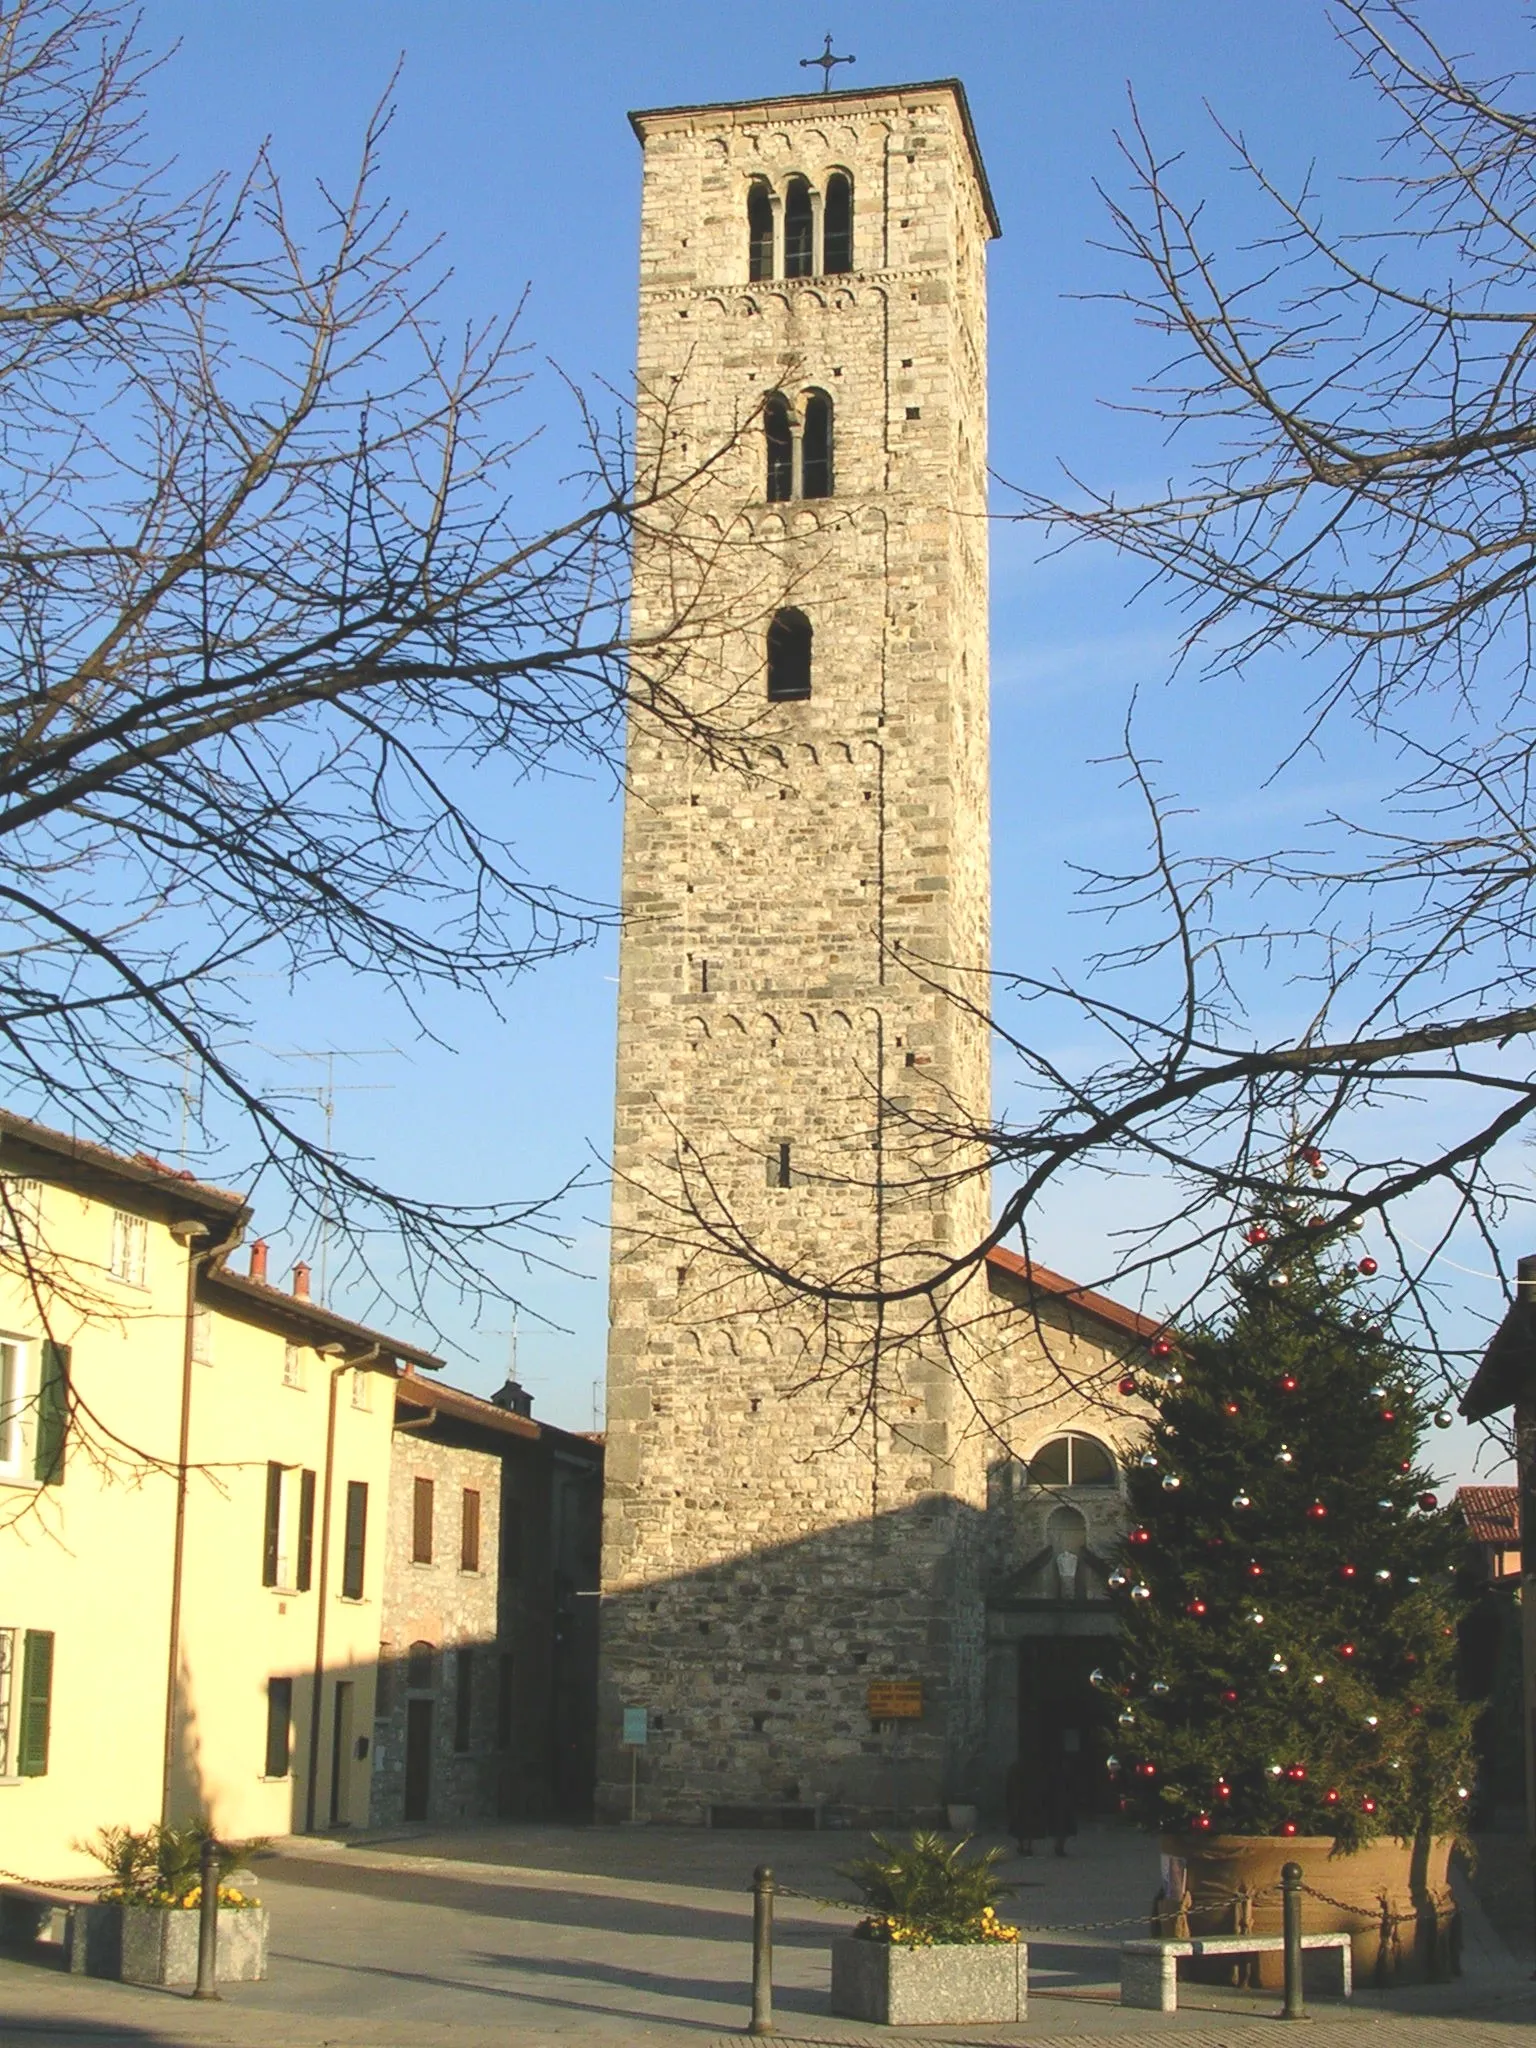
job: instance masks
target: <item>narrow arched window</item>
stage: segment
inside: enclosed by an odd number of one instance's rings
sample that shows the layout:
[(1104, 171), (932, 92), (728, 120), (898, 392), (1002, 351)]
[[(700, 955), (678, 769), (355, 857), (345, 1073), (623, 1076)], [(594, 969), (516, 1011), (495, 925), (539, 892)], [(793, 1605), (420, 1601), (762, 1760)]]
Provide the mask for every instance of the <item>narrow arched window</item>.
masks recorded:
[(790, 179), (786, 189), (785, 208), (785, 276), (791, 278), (811, 275), (813, 267), (813, 230), (810, 186), (805, 179), (797, 176)]
[(832, 446), (832, 401), (825, 392), (810, 393), (805, 401), (802, 440), (802, 496), (808, 499), (830, 497), (833, 493)]
[(771, 502), (788, 500), (793, 494), (793, 443), (788, 405), (781, 395), (773, 394), (765, 402), (763, 415), (766, 462), (766, 498)]
[(1115, 1486), (1117, 1475), (1114, 1459), (1106, 1447), (1096, 1439), (1076, 1432), (1070, 1432), (1047, 1441), (1028, 1462), (1030, 1484), (1045, 1487), (1106, 1488)]
[(772, 203), (768, 185), (763, 180), (755, 180), (749, 185), (747, 205), (749, 237), (749, 280), (755, 281), (772, 279), (774, 229)]
[(853, 209), (851, 180), (843, 172), (834, 172), (827, 181), (823, 204), (823, 268), (826, 273), (850, 272), (853, 268)]
[(784, 609), (774, 616), (767, 633), (767, 694), (770, 701), (781, 702), (807, 699), (811, 696), (812, 626), (803, 613), (795, 609)]

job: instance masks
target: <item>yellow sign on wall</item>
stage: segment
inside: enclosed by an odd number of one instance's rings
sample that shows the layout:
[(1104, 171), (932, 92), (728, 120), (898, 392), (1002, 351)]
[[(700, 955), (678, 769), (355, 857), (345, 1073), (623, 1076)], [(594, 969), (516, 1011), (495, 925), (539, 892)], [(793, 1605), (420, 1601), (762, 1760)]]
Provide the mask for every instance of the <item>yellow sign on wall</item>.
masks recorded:
[(869, 1683), (867, 1694), (867, 1710), (872, 1719), (882, 1720), (923, 1718), (922, 1681), (910, 1680), (882, 1680)]

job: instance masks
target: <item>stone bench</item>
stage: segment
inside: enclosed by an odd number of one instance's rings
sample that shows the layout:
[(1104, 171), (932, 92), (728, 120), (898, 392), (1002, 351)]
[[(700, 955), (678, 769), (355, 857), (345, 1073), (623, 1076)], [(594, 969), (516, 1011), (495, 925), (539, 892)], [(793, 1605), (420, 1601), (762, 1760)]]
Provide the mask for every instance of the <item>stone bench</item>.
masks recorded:
[[(1235, 1935), (1133, 1940), (1121, 1945), (1121, 2005), (1171, 2014), (1177, 2010), (1177, 1963), (1180, 1958), (1226, 1957), (1282, 1952), (1285, 1943), (1282, 1935)], [(1304, 1933), (1300, 1939), (1303, 1951), (1330, 1951), (1338, 1957), (1340, 1995), (1347, 2000), (1352, 1994), (1351, 1937), (1346, 1933)]]
[(0, 1884), (0, 1943), (15, 1946), (41, 1945), (61, 1951), (70, 1973), (116, 1976), (120, 1951), (120, 1910), (115, 1906), (101, 1904), (91, 1889), (76, 1892), (17, 1881)]

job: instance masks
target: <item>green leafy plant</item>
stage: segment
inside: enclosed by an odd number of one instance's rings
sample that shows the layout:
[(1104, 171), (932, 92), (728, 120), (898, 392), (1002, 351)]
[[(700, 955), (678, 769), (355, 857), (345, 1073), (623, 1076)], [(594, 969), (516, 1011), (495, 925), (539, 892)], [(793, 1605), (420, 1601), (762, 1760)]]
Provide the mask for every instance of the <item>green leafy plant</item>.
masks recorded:
[[(108, 1901), (138, 1906), (196, 1908), (201, 1900), (201, 1861), (204, 1842), (212, 1837), (207, 1822), (196, 1821), (182, 1827), (154, 1825), (140, 1832), (126, 1827), (103, 1827), (93, 1839), (78, 1845), (107, 1868), (112, 1880), (102, 1896)], [(264, 1845), (261, 1841), (226, 1843), (215, 1840), (215, 1863), (220, 1877)], [(250, 1896), (220, 1882), (219, 1905), (237, 1907), (255, 1903)]]
[(1012, 1888), (994, 1874), (1004, 1852), (995, 1848), (965, 1860), (972, 1837), (953, 1844), (934, 1832), (916, 1831), (905, 1846), (875, 1834), (871, 1838), (877, 1853), (839, 1868), (839, 1873), (854, 1884), (871, 1910), (854, 1931), (860, 1938), (912, 1946), (1018, 1940), (1018, 1929), (998, 1919), (997, 1903)]

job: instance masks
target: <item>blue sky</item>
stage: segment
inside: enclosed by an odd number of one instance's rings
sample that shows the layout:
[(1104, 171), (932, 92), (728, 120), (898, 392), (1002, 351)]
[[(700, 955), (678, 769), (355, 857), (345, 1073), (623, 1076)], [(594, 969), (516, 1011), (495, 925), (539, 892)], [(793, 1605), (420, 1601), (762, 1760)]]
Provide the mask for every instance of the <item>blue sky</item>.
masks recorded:
[[(1096, 182), (1121, 193), (1128, 182), (1114, 142), (1130, 85), (1158, 142), (1182, 152), (1185, 189), (1209, 192), (1213, 231), (1238, 233), (1245, 217), (1205, 101), (1245, 132), (1283, 183), (1316, 164), (1339, 212), (1363, 203), (1336, 175), (1370, 171), (1381, 115), (1357, 86), (1316, 1), (1008, 0), (1008, 4), (755, 5), (426, 0), (149, 0), (146, 33), (181, 48), (150, 88), (154, 137), (189, 175), (242, 165), (265, 138), (294, 195), (349, 175), (363, 122), (402, 59), (383, 184), (452, 268), (440, 310), (450, 320), (507, 311), (525, 296), (523, 339), (582, 383), (626, 386), (632, 359), (639, 152), (624, 116), (630, 107), (783, 94), (807, 82), (797, 63), (830, 28), (858, 86), (955, 74), (966, 83), (1005, 234), (991, 254), (991, 452), (999, 473), (1047, 489), (1061, 464), (1122, 489), (1155, 484), (1177, 464), (1144, 422), (1110, 407), (1156, 365), (1156, 343), (1102, 297), (1117, 282)], [(1109, 768), (1132, 686), (1145, 692), (1145, 729), (1173, 785), (1202, 809), (1194, 833), (1254, 819), (1252, 791), (1294, 711), (1296, 678), (1272, 669), (1241, 690), (1166, 679), (1173, 622), (1111, 562), (1084, 554), (1042, 564), (1034, 537), (1003, 525), (993, 550), (995, 960), (1001, 965), (1070, 965), (1093, 946), (1072, 899), (1074, 864), (1135, 859), (1141, 823)], [(258, 1003), (262, 1039), (277, 1049), (403, 1051), (337, 1063), (336, 1137), (395, 1181), (458, 1200), (548, 1188), (604, 1154), (611, 1115), (612, 945), (548, 969), (512, 993), (502, 1019), (466, 1003), (434, 1017), (453, 1053), (405, 1041), (394, 1021), (350, 1010), (329, 991)], [(520, 1366), (543, 1414), (588, 1427), (603, 1366), (605, 1194), (597, 1181), (569, 1206), (571, 1272), (506, 1276), (560, 1330), (524, 1320)], [(619, 811), (611, 786), (567, 782), (519, 794), (511, 827), (570, 888), (609, 901), (616, 890)], [(1083, 1193), (1041, 1216), (1035, 1242), (1043, 1258), (1086, 1277), (1108, 1270), (1103, 1196)], [(1269, 822), (1311, 817), (1371, 773), (1369, 762), (1306, 760), (1263, 797)], [(1526, 36), (1514, 7), (1465, 0), (1425, 14), (1498, 62), (1524, 61)], [(574, 446), (553, 372), (540, 368), (526, 406), (551, 424), (526, 461), (527, 523)], [(448, 1308), (454, 1378), (488, 1390), (506, 1358), (505, 1317), (473, 1330)], [(1496, 1308), (1474, 1249), (1464, 1281), (1475, 1307)], [(321, 1072), (273, 1055), (273, 1072), (312, 1087)]]

